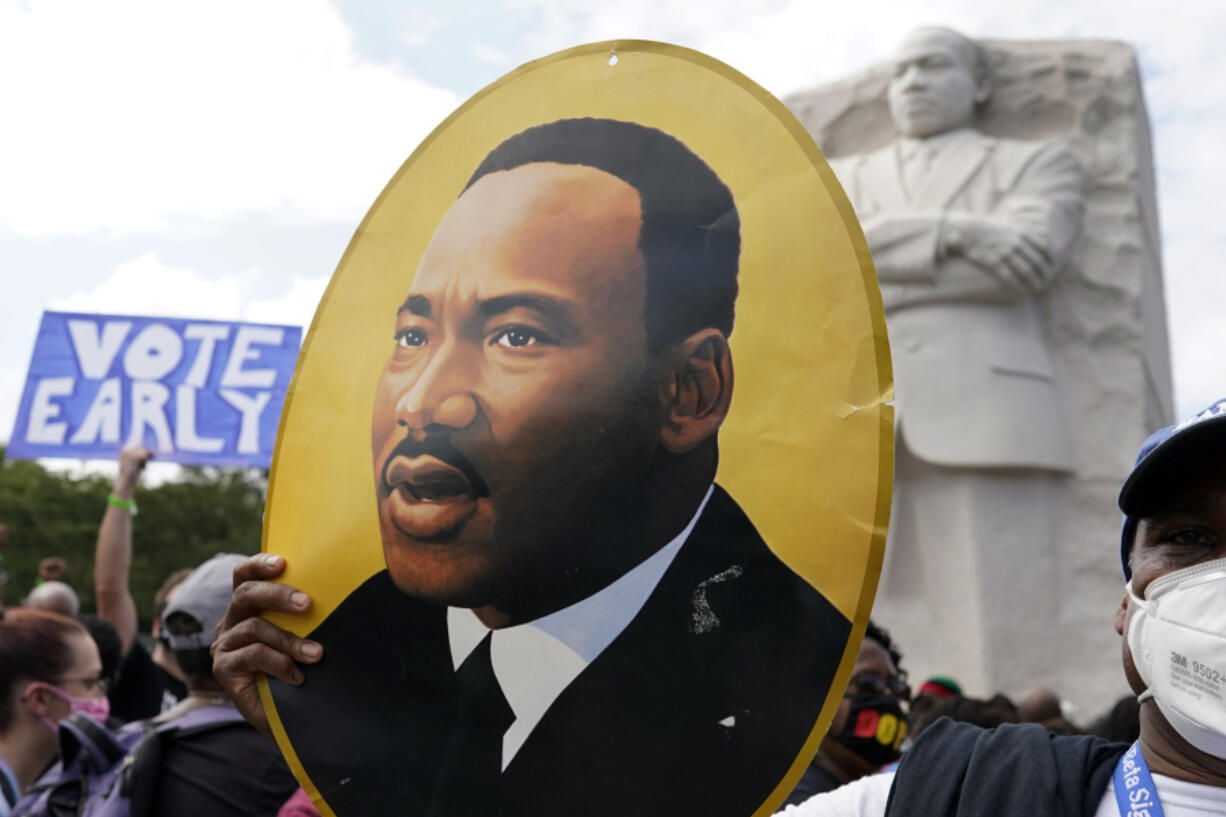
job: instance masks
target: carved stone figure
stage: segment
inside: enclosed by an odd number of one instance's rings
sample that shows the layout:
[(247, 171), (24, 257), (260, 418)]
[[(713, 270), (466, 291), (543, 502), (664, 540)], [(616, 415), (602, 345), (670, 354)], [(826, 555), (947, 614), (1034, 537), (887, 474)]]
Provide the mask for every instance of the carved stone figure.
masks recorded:
[(888, 92), (889, 107), (900, 136), (891, 145), (837, 167), (870, 244), (890, 324), (902, 441), (924, 462), (941, 466), (1027, 468), (1063, 472), (1070, 468), (1065, 432), (1034, 296), (1058, 274), (1081, 227), (1081, 171), (1070, 149), (1046, 143), (992, 138), (973, 129), (975, 106), (987, 100), (991, 87), (980, 48), (953, 31), (923, 28), (910, 36), (898, 52)]
[[(1108, 622), (1086, 641), (1063, 626), (1079, 592), (1096, 597), (1122, 585), (1109, 571), (1088, 570), (1069, 547), (1086, 535), (1068, 537), (1079, 518), (1075, 503), (1088, 503), (1099, 535), (1111, 535), (1097, 498), (1085, 498), (1085, 479), (1101, 468), (1101, 451), (1083, 452), (1085, 389), (1069, 384), (1070, 366), (1054, 353), (1052, 295), (1084, 258), (1085, 160), (1067, 145), (1049, 110), (1035, 105), (1035, 125), (1016, 139), (983, 132), (980, 114), (994, 93), (987, 51), (949, 28), (923, 28), (906, 37), (887, 70), (788, 100), (826, 150), (844, 156), (831, 162), (863, 225), (881, 284), (893, 354), (898, 420), (895, 495), (885, 566), (873, 617), (899, 635), (913, 672), (952, 674), (974, 695), (1045, 684), (1090, 704), (1114, 679), (1095, 684), (1077, 664), (1093, 660), (1114, 639)], [(1127, 450), (1170, 413), (1169, 370), (1159, 370), (1153, 409), (1111, 444)], [(1160, 325), (1161, 354), (1165, 359), (1165, 327)]]

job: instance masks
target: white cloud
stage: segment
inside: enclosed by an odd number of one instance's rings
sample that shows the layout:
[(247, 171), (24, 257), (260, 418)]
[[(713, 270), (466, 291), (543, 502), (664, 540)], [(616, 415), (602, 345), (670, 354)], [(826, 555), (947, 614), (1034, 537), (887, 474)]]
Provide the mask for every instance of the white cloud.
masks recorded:
[(433, 8), (428, 9), (413, 5), (409, 5), (397, 10), (397, 38), (406, 45), (417, 47), (428, 45), (432, 37), (454, 20), (456, 15), (449, 13), (439, 13)]
[(499, 48), (481, 42), (473, 43), (471, 48), (474, 59), (481, 63), (505, 69), (514, 68), (512, 59), (507, 52)]
[(251, 302), (242, 313), (245, 321), (301, 326), (305, 329), (309, 327), (317, 306), (329, 281), (329, 276), (316, 278), (294, 278), (287, 292), (277, 297)]
[(175, 219), (215, 219), (274, 209), (285, 220), (357, 219), (421, 138), (460, 102), (454, 95), (392, 69), (366, 62), (355, 52), (350, 31), (326, 0), (272, 0), (256, 3), (222, 0), (201, 5), (139, 0), (0, 4), (0, 108), (5, 111), (5, 150), (0, 155), (0, 226), (26, 236), (103, 231), (114, 233), (161, 228)]
[(92, 290), (74, 292), (53, 300), (49, 308), (58, 311), (234, 320), (241, 314), (243, 301), (240, 277), (234, 274), (207, 280), (192, 269), (166, 265), (151, 251), (116, 266), (112, 274)]
[(270, 323), (308, 327), (330, 277), (298, 277), (282, 283), (282, 290), (270, 296), (256, 297), (250, 292), (251, 285), (262, 279), (256, 270), (243, 275), (231, 274), (213, 278), (207, 277), (190, 268), (169, 265), (160, 260), (156, 253), (151, 251), (118, 265), (111, 275), (91, 290), (79, 290), (53, 300), (49, 308), (57, 311), (120, 314)]
[(10, 437), (16, 418), (18, 402), (24, 382), (25, 371), (13, 370), (0, 371), (0, 441), (7, 441)]

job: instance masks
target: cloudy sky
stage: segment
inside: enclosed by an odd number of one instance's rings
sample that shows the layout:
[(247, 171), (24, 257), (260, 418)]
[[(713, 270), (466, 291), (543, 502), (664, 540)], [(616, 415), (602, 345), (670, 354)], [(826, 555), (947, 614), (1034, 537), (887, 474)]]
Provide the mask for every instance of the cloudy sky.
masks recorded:
[(1226, 220), (1221, 217), (1220, 192), (1226, 189), (1226, 58), (1226, 5), (1217, 0), (1117, 0), (1109, 6), (1081, 0), (1015, 0), (1000, 7), (977, 0), (859, 0), (835, 3), (824, 0), (615, 0), (434, 0), (262, 0), (57, 2), (0, 0), (0, 283), (0, 441), (9, 437), (39, 317), (44, 308), (308, 324), (318, 297), (365, 210), (420, 139), (470, 94), (525, 61), (583, 42), (634, 37), (670, 41), (711, 53), (780, 96), (846, 74), (887, 56), (901, 35), (919, 23), (945, 23), (974, 36), (1001, 38), (1104, 38), (1128, 41), (1137, 47), (1155, 136), (1177, 409), (1185, 414), (1226, 392), (1226, 333), (1221, 316), (1226, 300)]

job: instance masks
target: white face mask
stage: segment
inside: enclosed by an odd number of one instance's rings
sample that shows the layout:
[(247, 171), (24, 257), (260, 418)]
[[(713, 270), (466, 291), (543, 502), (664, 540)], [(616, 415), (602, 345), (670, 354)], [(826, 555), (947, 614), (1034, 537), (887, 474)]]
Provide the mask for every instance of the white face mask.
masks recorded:
[(1136, 667), (1147, 688), (1138, 700), (1153, 698), (1170, 725), (1193, 746), (1215, 757), (1226, 759), (1226, 559), (1217, 559), (1167, 574), (1149, 583), (1144, 601), (1133, 593), (1130, 581), (1126, 588), (1135, 607), (1127, 634), (1127, 642)]

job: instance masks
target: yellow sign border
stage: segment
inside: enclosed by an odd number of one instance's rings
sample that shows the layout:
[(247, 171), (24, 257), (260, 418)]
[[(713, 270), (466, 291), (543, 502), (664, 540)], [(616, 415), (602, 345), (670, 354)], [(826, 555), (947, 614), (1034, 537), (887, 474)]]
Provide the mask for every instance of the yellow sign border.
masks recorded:
[[(773, 812), (804, 771), (834, 715), (851, 672), (871, 609), (883, 558), (893, 475), (893, 446), (892, 371), (882, 303), (869, 251), (851, 205), (810, 134), (788, 109), (769, 92), (729, 66), (700, 52), (661, 42), (633, 39), (596, 42), (561, 51), (522, 65), (470, 97), (426, 137), (399, 168), (370, 207), (337, 265), (338, 272), (346, 267), (373, 216), (415, 161), (459, 118), (492, 93), (520, 77), (555, 63), (595, 54), (624, 56), (638, 52), (679, 58), (716, 73), (740, 87), (781, 123), (810, 161), (824, 185), (854, 247), (874, 331), (871, 350), (877, 374), (877, 398), (871, 405), (847, 406), (848, 416), (858, 412), (876, 412), (878, 461), (876, 491), (869, 554), (854, 612), (839, 604), (852, 622), (851, 634), (816, 724), (791, 768), (753, 817), (763, 817)], [(299, 377), (310, 352), (320, 318), (335, 292), (340, 275), (334, 275), (323, 295), (302, 346), (299, 361), (287, 392), (270, 473), (268, 492), (270, 506), (275, 491), (286, 419), (294, 406)], [(261, 679), (258, 689), (274, 734), (294, 773), (322, 814), (334, 817), (302, 767), (279, 718), (266, 680)], [(266, 519), (262, 540), (262, 550), (269, 551), (271, 513)], [(278, 617), (278, 623), (287, 627), (287, 620)]]

